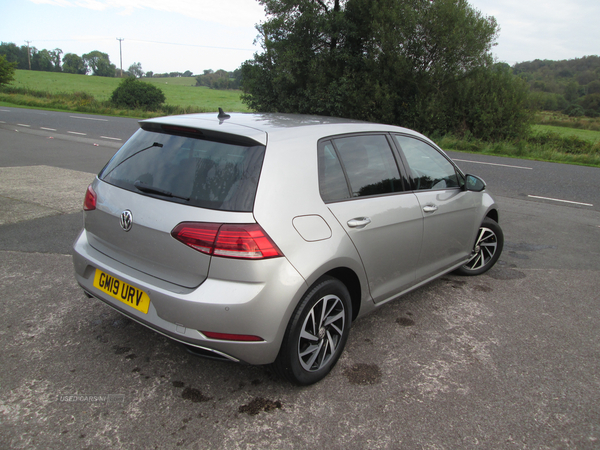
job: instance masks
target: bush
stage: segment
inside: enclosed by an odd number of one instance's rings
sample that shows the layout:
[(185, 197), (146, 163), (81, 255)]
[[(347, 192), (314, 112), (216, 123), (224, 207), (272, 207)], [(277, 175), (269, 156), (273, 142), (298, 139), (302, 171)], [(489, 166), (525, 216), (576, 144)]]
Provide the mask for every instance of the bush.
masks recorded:
[(571, 105), (565, 110), (565, 114), (566, 114), (571, 117), (579, 117), (584, 116), (584, 109), (579, 105)]
[(111, 103), (117, 107), (123, 107), (133, 109), (139, 109), (154, 110), (158, 109), (165, 100), (165, 96), (161, 89), (151, 84), (142, 82), (132, 77), (123, 80), (117, 88), (113, 92), (111, 98)]
[(585, 111), (585, 115), (586, 117), (595, 118), (600, 117), (600, 113), (592, 109), (586, 109)]
[(14, 75), (17, 63), (12, 63), (7, 61), (6, 57), (4, 55), (0, 55), (0, 85), (7, 84), (14, 80)]

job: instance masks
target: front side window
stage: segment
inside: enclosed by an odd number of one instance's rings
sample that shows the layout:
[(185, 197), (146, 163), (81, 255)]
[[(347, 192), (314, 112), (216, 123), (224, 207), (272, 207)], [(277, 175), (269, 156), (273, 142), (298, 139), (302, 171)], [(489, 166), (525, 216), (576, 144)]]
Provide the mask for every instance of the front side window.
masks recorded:
[(459, 178), (454, 166), (440, 153), (434, 148), (428, 144), (420, 140), (410, 137), (398, 135), (393, 135), (399, 145), (408, 163), (415, 186), (415, 190), (434, 190), (460, 187)]
[(252, 211), (257, 185), (265, 150), (264, 146), (243, 146), (171, 134), (139, 130), (118, 152), (98, 176), (101, 180), (121, 188), (162, 199), (206, 208), (233, 211)]

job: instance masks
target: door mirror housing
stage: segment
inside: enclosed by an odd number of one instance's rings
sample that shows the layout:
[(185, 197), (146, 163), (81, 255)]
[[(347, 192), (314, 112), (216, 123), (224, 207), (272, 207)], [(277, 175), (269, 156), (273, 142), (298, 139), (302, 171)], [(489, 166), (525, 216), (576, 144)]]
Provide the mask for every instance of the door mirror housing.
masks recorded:
[(465, 178), (466, 178), (465, 189), (468, 191), (480, 192), (484, 190), (486, 187), (484, 180), (474, 175), (468, 174), (467, 174)]

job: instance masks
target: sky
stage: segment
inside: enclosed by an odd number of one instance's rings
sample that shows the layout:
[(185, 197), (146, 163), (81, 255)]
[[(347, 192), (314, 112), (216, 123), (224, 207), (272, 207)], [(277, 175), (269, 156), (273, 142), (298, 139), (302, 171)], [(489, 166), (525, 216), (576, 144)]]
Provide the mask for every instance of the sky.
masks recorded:
[[(255, 25), (265, 20), (264, 10), (256, 0), (0, 0), (0, 41), (26, 45), (26, 41), (38, 49), (60, 49), (65, 53), (82, 54), (97, 50), (108, 54), (112, 63), (120, 68), (120, 45), (124, 71), (132, 64), (139, 62), (144, 72), (151, 71), (155, 73), (191, 71), (195, 74), (202, 74), (205, 69), (233, 71), (261, 48), (253, 43), (257, 35)], [(495, 17), (500, 27), (500, 33), (493, 53), (497, 60), (510, 64), (537, 59), (562, 60), (600, 54), (600, 0), (469, 0), (470, 4), (484, 15)]]

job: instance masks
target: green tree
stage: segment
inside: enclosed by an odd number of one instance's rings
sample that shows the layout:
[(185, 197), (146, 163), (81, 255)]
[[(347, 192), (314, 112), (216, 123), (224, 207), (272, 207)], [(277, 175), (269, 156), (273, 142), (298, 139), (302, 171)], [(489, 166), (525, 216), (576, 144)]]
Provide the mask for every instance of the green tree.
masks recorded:
[(17, 69), (25, 70), (29, 68), (27, 52), (28, 52), (27, 46), (18, 47), (13, 43), (8, 43), (2, 42), (0, 45), (0, 55), (5, 55), (8, 62), (17, 62)]
[(204, 70), (204, 74), (196, 77), (196, 86), (206, 86), (212, 89), (226, 90), (227, 89), (239, 89), (241, 82), (241, 71), (237, 70), (233, 72), (228, 72), (219, 68), (216, 72), (211, 69), (207, 70)]
[(154, 110), (158, 109), (165, 100), (165, 96), (162, 90), (152, 84), (143, 82), (133, 77), (129, 77), (122, 80), (117, 88), (112, 92), (111, 101), (115, 106), (136, 109), (141, 109)]
[(141, 63), (139, 62), (138, 62), (131, 65), (130, 66), (127, 72), (128, 76), (132, 76), (137, 78), (141, 78), (144, 74)]
[(114, 64), (111, 64), (108, 54), (96, 50), (89, 53), (82, 55), (82, 58), (86, 64), (92, 71), (92, 75), (99, 76), (110, 77), (114, 77), (116, 72), (116, 68)]
[(75, 74), (87, 74), (88, 68), (83, 59), (79, 56), (72, 53), (68, 53), (64, 55), (62, 68), (63, 72)]
[(39, 51), (34, 47), (32, 50), (31, 62), (31, 66), (32, 70), (43, 71), (54, 71), (54, 59), (52, 54), (48, 50), (44, 49)]
[(49, 51), (50, 56), (53, 64), (53, 70), (57, 72), (58, 72), (62, 71), (61, 62), (61, 56), (63, 53), (62, 49), (56, 48), (53, 50)]
[[(267, 14), (267, 20), (257, 27), (263, 51), (242, 65), (243, 101), (255, 110), (334, 115), (403, 125), (425, 132), (463, 131), (464, 126), (451, 106), (451, 99), (457, 100), (454, 94), (468, 81), (515, 83), (519, 81), (504, 67), (501, 78), (493, 64), (491, 49), (496, 39), (498, 27), (494, 18), (484, 16), (463, 0), (260, 0)], [(475, 110), (478, 98), (462, 98), (461, 102), (469, 102)], [(524, 107), (526, 102), (512, 102), (515, 107)]]
[(587, 93), (590, 94), (596, 94), (600, 93), (600, 80), (597, 80), (593, 81), (586, 86)]
[(17, 64), (16, 62), (9, 62), (4, 55), (0, 55), (0, 86), (6, 84), (10, 83), (14, 79), (14, 75)]
[(600, 93), (594, 93), (586, 96), (582, 98), (579, 102), (580, 106), (585, 110), (587, 115), (587, 111), (592, 110), (596, 112), (596, 113), (600, 113)]
[(445, 105), (441, 112), (440, 116), (450, 118), (453, 122), (447, 124), (447, 128), (463, 134), (466, 130), (473, 135), (485, 140), (495, 140), (521, 137), (527, 134), (533, 113), (530, 107), (530, 97), (527, 83), (513, 75), (509, 66), (502, 64), (497, 64), (490, 67), (483, 67), (455, 87), (452, 93), (448, 93), (436, 106)]
[(568, 102), (573, 102), (578, 99), (580, 95), (579, 92), (579, 86), (576, 82), (572, 81), (565, 86), (564, 92), (564, 96)]

